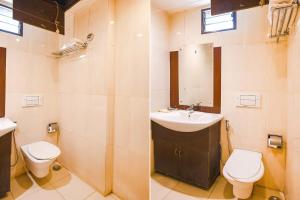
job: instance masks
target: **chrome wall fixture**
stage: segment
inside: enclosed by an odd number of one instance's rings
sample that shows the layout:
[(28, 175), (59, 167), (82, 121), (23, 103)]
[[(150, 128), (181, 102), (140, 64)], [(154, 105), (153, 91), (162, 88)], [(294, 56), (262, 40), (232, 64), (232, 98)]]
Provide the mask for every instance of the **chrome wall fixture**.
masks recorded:
[(269, 37), (272, 38), (277, 38), (277, 42), (281, 39), (279, 38), (289, 35), (290, 31), (294, 25), (297, 14), (298, 8), (298, 2), (293, 2), (289, 4), (283, 4), (271, 5), (270, 3), (269, 12), (269, 19), (271, 26), (270, 25), (270, 30)]
[(91, 33), (87, 35), (86, 41), (82, 41), (77, 39), (74, 39), (71, 43), (63, 45), (63, 47), (58, 51), (52, 53), (53, 56), (57, 58), (61, 58), (67, 56), (73, 55), (80, 52), (81, 51), (86, 49), (91, 41), (94, 39), (94, 35), (95, 34)]

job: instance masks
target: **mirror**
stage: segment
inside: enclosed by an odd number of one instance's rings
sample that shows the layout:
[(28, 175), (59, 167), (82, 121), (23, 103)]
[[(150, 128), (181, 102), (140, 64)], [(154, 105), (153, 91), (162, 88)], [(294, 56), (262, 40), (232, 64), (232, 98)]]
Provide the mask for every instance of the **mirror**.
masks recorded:
[(187, 109), (191, 104), (195, 105), (195, 110), (214, 113), (220, 113), (221, 109), (221, 47), (214, 47), (212, 43), (204, 44), (189, 45), (182, 48), (178, 51), (174, 51), (170, 52), (170, 104), (172, 108)]
[(181, 48), (179, 52), (179, 101), (180, 105), (199, 105), (204, 106), (213, 107), (213, 48), (213, 44), (211, 43), (209, 44), (191, 45)]

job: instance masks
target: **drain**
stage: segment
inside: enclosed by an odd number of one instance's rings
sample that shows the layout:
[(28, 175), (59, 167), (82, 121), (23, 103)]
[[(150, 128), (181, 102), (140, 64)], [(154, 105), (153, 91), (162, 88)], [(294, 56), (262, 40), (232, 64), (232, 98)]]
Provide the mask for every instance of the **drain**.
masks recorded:
[[(58, 164), (54, 164), (52, 168), (54, 171), (59, 171), (61, 168), (62, 167)], [(272, 198), (272, 200), (273, 200), (273, 199)]]
[(278, 197), (274, 196), (270, 196), (269, 199), (270, 200), (282, 200)]

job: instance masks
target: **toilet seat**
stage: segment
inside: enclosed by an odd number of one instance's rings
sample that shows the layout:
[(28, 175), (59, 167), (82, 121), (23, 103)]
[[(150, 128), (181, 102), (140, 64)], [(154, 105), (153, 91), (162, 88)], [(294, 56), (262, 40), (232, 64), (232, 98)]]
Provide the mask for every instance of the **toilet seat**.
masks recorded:
[(41, 141), (33, 143), (29, 145), (28, 144), (27, 150), (30, 155), (34, 158), (38, 160), (50, 160), (59, 156), (61, 152), (59, 148), (54, 145), (47, 142)]
[(262, 165), (261, 158), (262, 160), (262, 154), (260, 153), (245, 150), (235, 149), (234, 151), (226, 163), (224, 167), (225, 170), (230, 177), (235, 180), (241, 181), (250, 179), (256, 176), (260, 173), (263, 166)]
[(262, 155), (261, 153), (245, 150), (238, 149), (234, 149), (234, 150), (230, 156), (223, 169), (223, 174), (227, 181), (232, 184), (233, 188), (233, 193), (236, 198), (241, 199), (246, 199), (250, 197), (253, 190), (254, 183), (262, 178), (264, 174), (264, 165), (262, 161)]

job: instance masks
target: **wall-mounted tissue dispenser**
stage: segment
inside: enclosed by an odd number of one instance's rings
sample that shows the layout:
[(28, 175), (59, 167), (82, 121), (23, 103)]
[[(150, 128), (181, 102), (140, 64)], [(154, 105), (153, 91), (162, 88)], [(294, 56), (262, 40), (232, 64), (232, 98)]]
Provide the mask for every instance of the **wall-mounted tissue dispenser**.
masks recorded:
[(283, 140), (282, 136), (278, 135), (274, 135), (270, 134), (268, 136), (268, 147), (278, 149), (282, 148), (283, 144)]
[(49, 124), (47, 129), (49, 134), (55, 133), (59, 131), (59, 128), (58, 123), (51, 123)]

